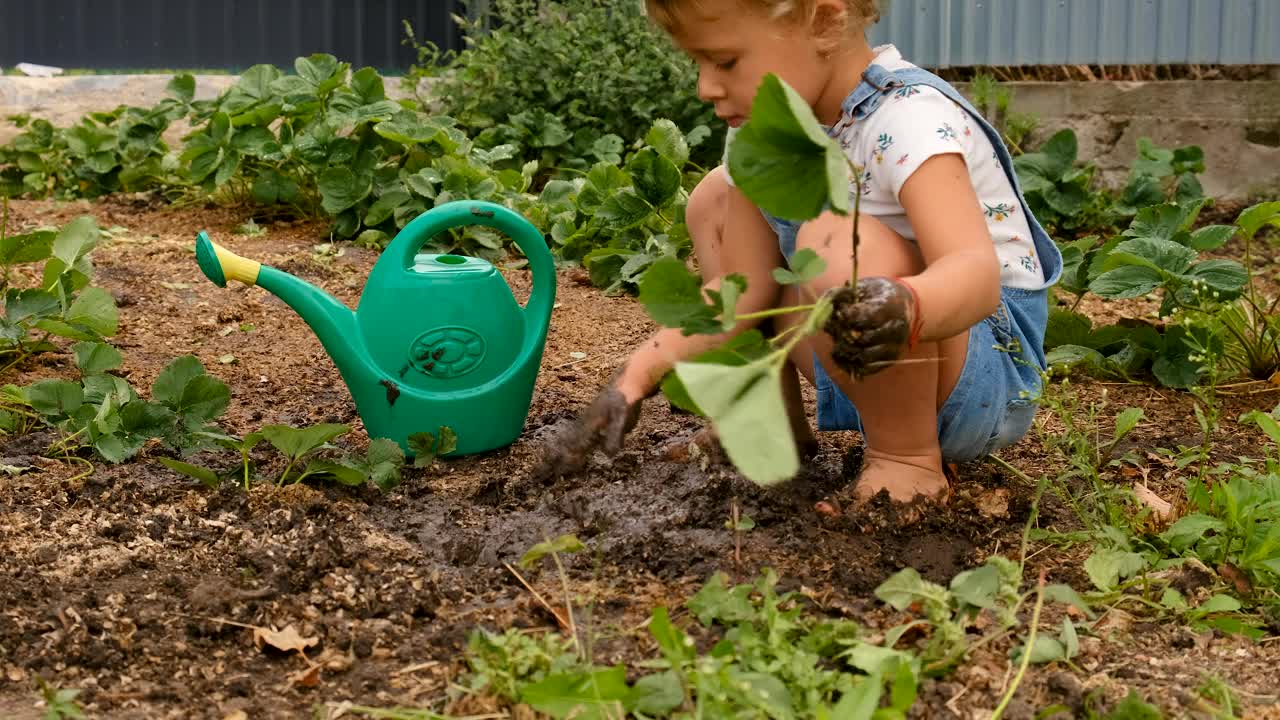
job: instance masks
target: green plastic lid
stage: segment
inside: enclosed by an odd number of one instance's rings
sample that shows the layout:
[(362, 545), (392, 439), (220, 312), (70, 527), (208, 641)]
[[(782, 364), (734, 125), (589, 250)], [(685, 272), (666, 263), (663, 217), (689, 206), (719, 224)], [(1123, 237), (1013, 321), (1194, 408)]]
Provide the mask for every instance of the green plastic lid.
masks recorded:
[(449, 273), (454, 274), (485, 274), (494, 271), (493, 265), (487, 261), (480, 258), (450, 254), (419, 253), (415, 257), (411, 270), (416, 273), (429, 274)]

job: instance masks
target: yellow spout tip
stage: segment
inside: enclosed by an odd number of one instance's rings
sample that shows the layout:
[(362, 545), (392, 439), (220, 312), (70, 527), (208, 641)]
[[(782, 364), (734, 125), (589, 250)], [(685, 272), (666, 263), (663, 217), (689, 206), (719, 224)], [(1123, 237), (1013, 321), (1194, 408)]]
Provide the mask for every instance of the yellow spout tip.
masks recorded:
[(206, 233), (202, 232), (198, 235), (196, 251), (198, 265), (209, 280), (224, 288), (227, 280), (236, 280), (249, 285), (256, 285), (261, 266), (259, 262), (248, 259), (235, 254), (209, 239)]

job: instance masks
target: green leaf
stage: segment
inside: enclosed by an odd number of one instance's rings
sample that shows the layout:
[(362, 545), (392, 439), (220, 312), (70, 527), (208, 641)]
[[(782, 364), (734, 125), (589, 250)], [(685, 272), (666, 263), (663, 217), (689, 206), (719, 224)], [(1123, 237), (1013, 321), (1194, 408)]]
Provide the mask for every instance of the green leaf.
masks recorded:
[(261, 428), (263, 437), (291, 460), (296, 460), (306, 453), (318, 448), (333, 439), (350, 431), (350, 425), (325, 423), (299, 429), (284, 425), (266, 425)]
[(122, 430), (132, 435), (149, 438), (155, 438), (162, 437), (169, 433), (173, 427), (177, 416), (168, 408), (158, 404), (136, 399), (124, 404), (120, 411), (121, 425)]
[(1139, 297), (1152, 291), (1163, 283), (1163, 277), (1159, 272), (1150, 268), (1136, 265), (1126, 265), (1103, 273), (1091, 282), (1089, 287), (1092, 292), (1106, 299), (1123, 299)]
[(950, 591), (955, 598), (967, 604), (982, 608), (988, 608), (993, 607), (1000, 588), (1001, 579), (999, 569), (992, 565), (985, 565), (959, 573), (953, 579), (950, 585)]
[(1060, 634), (1060, 639), (1064, 646), (1066, 659), (1072, 658), (1079, 654), (1080, 647), (1077, 633), (1074, 625), (1069, 617), (1064, 616), (1062, 631)]
[(367, 464), (369, 468), (369, 477), (378, 488), (385, 492), (389, 491), (399, 484), (401, 477), (401, 469), (405, 462), (405, 453), (397, 442), (386, 438), (376, 438), (371, 441), (367, 455)]
[(731, 367), (711, 364), (683, 362), (676, 365), (676, 372), (692, 399), (711, 421), (727, 455), (741, 473), (756, 484), (768, 486), (793, 477), (800, 466), (783, 399), (780, 369), (772, 364), (755, 364), (739, 367)]
[(99, 374), (85, 376), (82, 381), (85, 402), (98, 404), (108, 400), (120, 406), (137, 399), (133, 389), (125, 379), (116, 376)]
[[(753, 329), (733, 337), (720, 347), (703, 353), (688, 362), (702, 362), (733, 366), (743, 366), (767, 354), (771, 350), (771, 346), (759, 330)], [(688, 412), (706, 416), (688, 394), (683, 383), (675, 372), (668, 372), (661, 384), (662, 392), (673, 405)]]
[(255, 201), (265, 205), (272, 205), (278, 203), (289, 203), (298, 199), (299, 185), (292, 179), (272, 169), (263, 169), (257, 176), (254, 181), (251, 192)]
[(632, 189), (626, 188), (617, 191), (607, 197), (603, 203), (596, 210), (595, 217), (601, 221), (605, 227), (615, 231), (621, 231), (634, 227), (646, 219), (653, 211), (653, 207), (643, 198)]
[(62, 228), (58, 233), (52, 244), (52, 255), (63, 262), (66, 267), (74, 267), (79, 260), (90, 252), (96, 245), (100, 237), (100, 232), (94, 219), (88, 216), (80, 216), (73, 220)]
[(522, 567), (529, 568), (548, 555), (564, 553), (568, 554), (577, 553), (587, 548), (574, 534), (564, 534), (551, 541), (545, 541), (534, 545), (523, 555), (519, 563)]
[(1144, 557), (1138, 553), (1109, 549), (1096, 549), (1084, 563), (1084, 568), (1091, 581), (1099, 590), (1106, 591), (1113, 589), (1118, 581), (1136, 574), (1146, 568), (1147, 563)]
[(947, 590), (937, 584), (924, 580), (914, 568), (907, 567), (886, 579), (874, 592), (877, 598), (899, 611), (904, 610), (918, 599), (925, 599), (932, 602), (944, 602), (948, 594)]
[(343, 211), (354, 206), (368, 196), (372, 189), (372, 176), (359, 177), (348, 167), (331, 167), (323, 172), (318, 181), (318, 186), (322, 196), (322, 204), (325, 211), (332, 215), (337, 215)]
[(1196, 259), (1196, 252), (1190, 248), (1170, 240), (1146, 238), (1138, 238), (1121, 242), (1110, 254), (1104, 264), (1104, 268), (1109, 269), (1125, 264), (1138, 265), (1160, 270), (1173, 274), (1184, 273)]
[(852, 690), (845, 692), (832, 710), (831, 720), (871, 720), (879, 706), (883, 688), (883, 682), (879, 674), (859, 678), (857, 685)]
[(1247, 238), (1252, 238), (1265, 224), (1280, 228), (1280, 201), (1272, 201), (1258, 204), (1246, 209), (1237, 217), (1236, 224)]
[(1226, 523), (1219, 519), (1200, 513), (1193, 513), (1180, 518), (1160, 535), (1161, 539), (1168, 543), (1175, 552), (1184, 552), (1206, 537), (1212, 532), (1221, 533), (1226, 531)]
[(693, 660), (695, 656), (694, 645), (690, 638), (682, 631), (671, 623), (667, 609), (659, 605), (652, 612), (649, 630), (664, 657), (675, 668), (679, 668), (682, 664)]
[(1187, 231), (1195, 221), (1206, 201), (1200, 201), (1184, 205), (1165, 204), (1148, 207), (1139, 211), (1131, 225), (1122, 235), (1129, 237), (1175, 241)]
[(180, 402), (185, 388), (192, 379), (205, 374), (205, 369), (199, 360), (193, 355), (185, 355), (174, 359), (159, 373), (152, 386), (151, 394), (154, 401), (172, 408), (176, 407)]
[(772, 273), (774, 278), (779, 284), (788, 285), (801, 285), (806, 284), (820, 276), (826, 269), (826, 261), (810, 248), (803, 248), (794, 253), (789, 262), (790, 269), (775, 268)]
[(739, 585), (731, 588), (727, 586), (727, 576), (721, 572), (716, 572), (685, 604), (704, 627), (716, 621), (726, 626), (753, 619), (755, 614), (750, 598), (753, 588), (749, 585)]
[(36, 231), (31, 233), (5, 236), (0, 237), (0, 264), (9, 265), (13, 264), (37, 262), (51, 257), (53, 241), (58, 234), (52, 231)]
[(104, 336), (114, 335), (118, 327), (118, 312), (114, 299), (107, 290), (96, 286), (84, 288), (66, 311), (64, 318), (69, 323), (83, 325)]
[(1075, 607), (1085, 613), (1087, 617), (1092, 618), (1094, 614), (1087, 602), (1070, 586), (1062, 584), (1054, 584), (1045, 586), (1044, 593), (1045, 601), (1064, 603)]
[(681, 187), (681, 174), (676, 165), (653, 148), (643, 148), (628, 161), (627, 170), (638, 193), (642, 198), (655, 208), (662, 208), (674, 199)]
[(194, 98), (196, 83), (194, 77), (188, 73), (183, 73), (174, 76), (166, 86), (166, 92), (175, 98), (185, 103), (191, 103)]
[(625, 703), (631, 698), (631, 691), (626, 682), (626, 670), (624, 666), (619, 665), (606, 669), (552, 674), (538, 682), (520, 688), (520, 701), (530, 706), (535, 710), (559, 718), (572, 718), (576, 720), (604, 720), (621, 717), (625, 714)]
[(407, 443), (411, 453), (415, 455), (414, 468), (421, 468), (430, 466), (434, 461), (437, 454), (438, 443), (436, 437), (432, 432), (415, 432), (407, 437)]
[[(715, 309), (704, 300), (701, 277), (689, 270), (683, 261), (668, 257), (656, 261), (642, 276), (639, 283), (639, 300), (653, 321), (667, 327), (704, 327), (715, 319)], [(718, 332), (719, 324), (714, 322), (714, 326)]]
[(57, 298), (46, 290), (38, 289), (24, 289), (20, 290), (10, 289), (6, 292), (5, 303), (5, 309), (6, 319), (12, 323), (18, 323), (45, 316), (55, 313), (59, 310), (60, 304)]
[(1201, 252), (1217, 249), (1226, 244), (1236, 232), (1236, 227), (1227, 225), (1210, 225), (1196, 230), (1191, 234), (1190, 247)]
[(675, 672), (667, 671), (638, 678), (634, 686), (632, 704), (636, 712), (658, 717), (665, 716), (682, 705), (685, 699), (684, 689), (679, 676)]
[(675, 123), (668, 119), (663, 118), (656, 121), (645, 136), (645, 142), (673, 164), (677, 168), (683, 168), (688, 161), (690, 151), (688, 142)]
[(455, 431), (449, 426), (441, 426), (439, 430), (439, 444), (437, 447), (437, 455), (441, 456), (451, 454), (457, 450), (457, 436)]
[(1192, 267), (1186, 277), (1202, 280), (1210, 289), (1233, 296), (1243, 288), (1248, 280), (1248, 274), (1242, 265), (1234, 260), (1222, 259), (1210, 259), (1198, 263)]
[(83, 403), (83, 388), (78, 384), (62, 380), (40, 380), (26, 388), (27, 401), (34, 410), (43, 415), (53, 417), (68, 416), (79, 408)]
[(173, 407), (176, 413), (188, 421), (194, 423), (208, 422), (220, 416), (230, 404), (230, 390), (226, 384), (214, 377), (202, 374), (190, 379), (185, 385), (178, 401)]
[(1165, 716), (1160, 709), (1144, 702), (1135, 690), (1130, 690), (1128, 695), (1105, 716), (1109, 720), (1164, 720)]
[(158, 458), (159, 462), (178, 473), (198, 480), (207, 487), (211, 489), (216, 489), (220, 483), (218, 476), (213, 470), (200, 466), (169, 458)]
[(370, 478), (369, 472), (363, 468), (353, 466), (353, 465), (320, 458), (313, 458), (307, 464), (302, 474), (303, 477), (312, 476), (327, 476), (332, 478), (342, 485), (351, 486), (361, 486)]
[(76, 363), (84, 376), (104, 373), (109, 370), (119, 368), (123, 361), (123, 356), (116, 348), (106, 343), (94, 342), (79, 342), (72, 347)]
[(1140, 408), (1128, 408), (1117, 415), (1115, 422), (1115, 429), (1114, 440), (1119, 440), (1131, 432), (1144, 417), (1144, 411)]
[(1192, 613), (1198, 616), (1202, 616), (1212, 613), (1235, 612), (1241, 610), (1243, 606), (1239, 600), (1228, 595), (1216, 594), (1207, 599), (1203, 603), (1192, 610)]
[(806, 102), (791, 88), (770, 72), (764, 77), (753, 102), (750, 119), (738, 130), (730, 145), (728, 162), (730, 175), (738, 188), (757, 206), (778, 217), (791, 220), (807, 220), (817, 216), (827, 207), (842, 214), (849, 213), (850, 176), (848, 162), (840, 147), (823, 130)]
[[(1036, 637), (1031, 649), (1030, 663), (1039, 664), (1063, 660), (1067, 659), (1066, 649), (1058, 639), (1046, 634), (1040, 633)], [(1018, 661), (1026, 650), (1025, 646), (1016, 650), (1015, 661)]]

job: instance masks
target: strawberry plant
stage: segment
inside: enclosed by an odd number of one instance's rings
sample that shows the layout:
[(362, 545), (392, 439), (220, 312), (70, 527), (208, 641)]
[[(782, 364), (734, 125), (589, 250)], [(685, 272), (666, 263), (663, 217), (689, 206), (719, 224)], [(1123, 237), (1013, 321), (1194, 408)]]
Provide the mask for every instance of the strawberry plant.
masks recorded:
[(23, 433), (41, 425), (57, 430), (61, 438), (49, 451), (72, 457), (80, 448), (87, 448), (109, 463), (119, 463), (136, 455), (148, 440), (158, 439), (173, 450), (189, 453), (204, 448), (210, 424), (225, 411), (231, 394), (226, 384), (208, 375), (194, 355), (177, 358), (161, 371), (151, 389), (151, 401), (142, 399), (128, 381), (112, 373), (124, 360), (117, 349), (103, 343), (83, 341), (72, 347), (81, 378), (79, 382), (58, 379), (40, 380), (26, 387), (7, 385), (0, 394), (0, 419), (6, 432)]
[[(751, 316), (736, 314), (736, 300), (745, 289), (747, 280), (738, 274), (725, 277), (719, 291), (703, 291), (701, 279), (673, 257), (654, 264), (639, 281), (640, 299), (650, 316), (661, 325), (681, 328), (685, 334), (719, 334), (731, 331), (739, 320), (791, 313), (805, 314), (796, 331), (767, 341), (756, 332), (731, 341), (718, 350), (678, 364), (662, 385), (671, 401), (709, 417), (731, 462), (751, 481), (769, 485), (789, 478), (798, 470), (799, 461), (784, 404), (780, 376), (788, 355), (798, 342), (822, 329), (835, 304), (857, 281), (856, 256), (850, 285), (826, 294), (810, 305), (764, 311)], [(836, 142), (825, 133), (804, 101), (776, 75), (766, 75), (754, 100), (749, 121), (744, 124), (730, 150), (729, 168), (739, 188), (758, 206), (780, 217), (792, 220), (806, 220), (818, 216), (826, 208), (841, 214), (854, 214), (853, 243), (857, 248), (857, 205), (850, 209), (848, 186), (852, 164)], [(775, 279), (784, 284), (804, 283), (821, 273), (825, 263), (812, 252), (797, 252), (791, 260), (791, 267), (775, 270)]]
[[(42, 229), (20, 234), (10, 234), (8, 202), (0, 199), (0, 289), (4, 294), (4, 310), (0, 320), (0, 357), (5, 358), (4, 370), (37, 353), (58, 350), (50, 340), (54, 336), (82, 341), (95, 341), (116, 333), (118, 321), (116, 303), (107, 290), (89, 285), (93, 269), (90, 255), (102, 236), (96, 224), (89, 216), (78, 218), (59, 230)], [(13, 286), (15, 279), (37, 274), (35, 268), (25, 267), (42, 262), (40, 281), (36, 287)]]
[(1142, 208), (1167, 202), (1187, 204), (1201, 199), (1205, 196), (1195, 173), (1204, 172), (1203, 151), (1197, 146), (1186, 146), (1171, 150), (1157, 147), (1146, 137), (1138, 141), (1138, 155), (1125, 186), (1117, 192), (1093, 189), (1097, 167), (1092, 161), (1077, 168), (1078, 142), (1074, 130), (1064, 129), (1052, 135), (1040, 149), (1016, 156), (1013, 162), (1029, 208), (1053, 236), (1075, 237), (1083, 233), (1104, 231), (1127, 219), (1133, 218)]
[(45, 120), (19, 115), (9, 119), (23, 131), (6, 147), (0, 148), (0, 195), (21, 195), (61, 199), (92, 198), (119, 191), (137, 191), (176, 183), (177, 160), (161, 137), (173, 122), (188, 114), (195, 89), (194, 77), (185, 74), (174, 77), (167, 87), (169, 96), (151, 108), (120, 106), (113, 111), (89, 113), (75, 126), (60, 129)]
[[(1212, 225), (1191, 230), (1206, 200), (1184, 204), (1164, 204), (1141, 209), (1127, 230), (1104, 243), (1092, 236), (1063, 245), (1064, 273), (1060, 289), (1076, 295), (1075, 305), (1088, 291), (1110, 300), (1157, 294), (1161, 301), (1157, 315), (1167, 320), (1163, 326), (1132, 320), (1095, 330), (1087, 317), (1072, 310), (1053, 310), (1045, 340), (1050, 364), (1062, 368), (1082, 366), (1106, 375), (1134, 378), (1149, 370), (1166, 387), (1187, 388), (1198, 382), (1210, 359), (1221, 357), (1228, 372), (1265, 379), (1280, 368), (1280, 341), (1274, 321), (1275, 302), (1262, 299), (1252, 281), (1254, 235), (1266, 224), (1280, 224), (1280, 203), (1264, 203), (1242, 211), (1233, 225)], [(1229, 259), (1199, 259), (1200, 253), (1216, 250), (1237, 236), (1245, 242), (1245, 265)]]

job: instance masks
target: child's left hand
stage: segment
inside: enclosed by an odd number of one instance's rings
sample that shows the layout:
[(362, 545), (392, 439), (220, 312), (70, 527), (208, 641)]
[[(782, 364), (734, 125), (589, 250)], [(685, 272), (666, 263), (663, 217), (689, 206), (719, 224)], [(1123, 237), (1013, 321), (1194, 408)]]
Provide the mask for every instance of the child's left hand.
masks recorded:
[(845, 287), (835, 295), (833, 312), (823, 328), (835, 341), (833, 357), (838, 366), (855, 377), (863, 377), (887, 368), (914, 344), (918, 317), (918, 307), (915, 293), (905, 282), (885, 277), (871, 277), (860, 279), (855, 292)]

